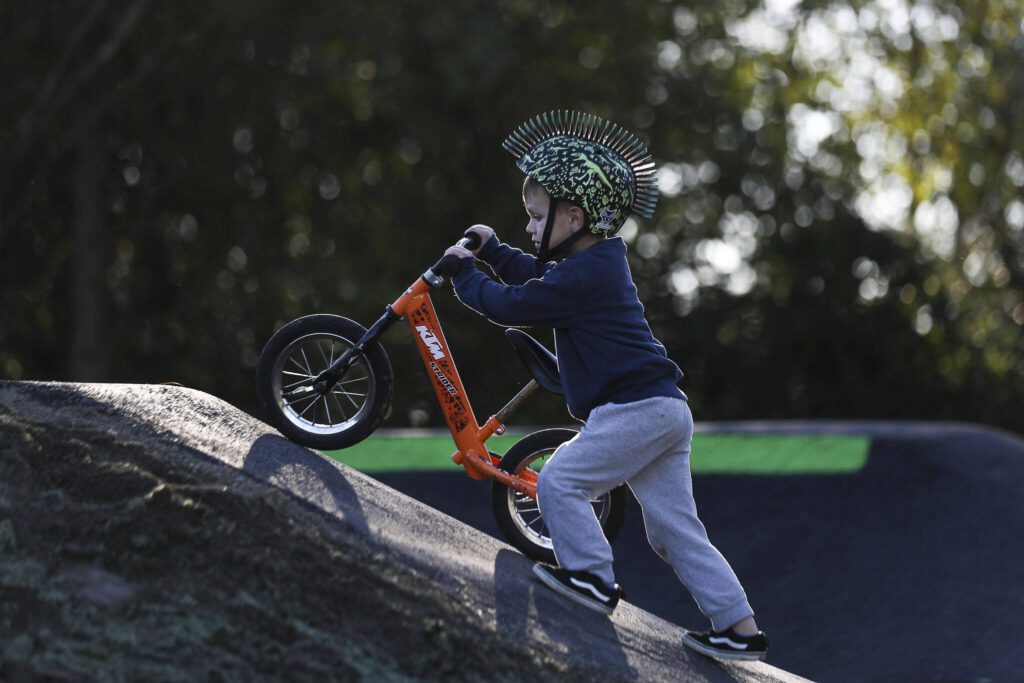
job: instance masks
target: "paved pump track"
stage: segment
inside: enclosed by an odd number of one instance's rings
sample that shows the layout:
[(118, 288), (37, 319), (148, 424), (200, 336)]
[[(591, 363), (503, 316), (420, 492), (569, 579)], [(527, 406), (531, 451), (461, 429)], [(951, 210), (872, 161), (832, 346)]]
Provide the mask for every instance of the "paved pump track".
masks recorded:
[(800, 678), (763, 663), (720, 665), (683, 648), (680, 628), (632, 604), (622, 604), (610, 620), (556, 599), (530, 578), (531, 563), (506, 545), (355, 470), (286, 441), (267, 426), (212, 396), (181, 387), (0, 382), (0, 680), (444, 681), (794, 681)]
[[(694, 457), (694, 485), (699, 511), (713, 541), (733, 565), (772, 640), (771, 663), (814, 680), (955, 683), (1024, 680), (1024, 508), (1024, 440), (1007, 433), (971, 425), (931, 423), (793, 422), (698, 425)], [(377, 450), (391, 460), (374, 477), (486, 532), (498, 535), (488, 507), (487, 487), (468, 481), (459, 471), (401, 472), (400, 459), (409, 455), (386, 437), (373, 437), (353, 453), (360, 467), (375, 469), (370, 454)], [(705, 621), (668, 567), (647, 546), (637, 505), (614, 548), (617, 574), (632, 603), (675, 624), (703, 628)], [(422, 448), (423, 455), (443, 464), (443, 446)]]

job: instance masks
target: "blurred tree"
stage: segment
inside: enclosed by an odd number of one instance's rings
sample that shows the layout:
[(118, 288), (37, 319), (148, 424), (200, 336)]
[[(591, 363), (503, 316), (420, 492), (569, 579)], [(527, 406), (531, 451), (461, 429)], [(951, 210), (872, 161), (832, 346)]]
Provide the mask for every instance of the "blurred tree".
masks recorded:
[[(774, 219), (788, 220), (790, 231), (804, 227), (834, 235), (835, 220), (851, 210), (869, 231), (903, 248), (882, 258), (876, 249), (836, 255), (860, 282), (848, 303), (857, 307), (861, 325), (879, 315), (892, 325), (873, 330), (875, 337), (884, 336), (884, 356), (847, 349), (840, 356), (860, 360), (860, 373), (877, 386), (877, 364), (891, 365), (880, 372), (895, 391), (861, 391), (866, 403), (842, 408), (846, 415), (863, 409), (869, 414), (962, 416), (967, 395), (972, 418), (1013, 426), (1024, 389), (1021, 327), (1024, 320), (1021, 294), (1021, 229), (1024, 218), (1018, 194), (1024, 178), (1019, 168), (1024, 135), (1018, 125), (1024, 104), (1018, 79), (997, 77), (1021, 62), (1020, 3), (1013, 1), (964, 4), (951, 2), (769, 3), (738, 15), (712, 17), (710, 24), (722, 25), (737, 56), (723, 89), (750, 98), (741, 102), (743, 127), (786, 141), (781, 161), (786, 186), (795, 190), (798, 202), (792, 215), (773, 210)], [(813, 391), (817, 405), (829, 405), (824, 391)], [(862, 335), (834, 334), (832, 340), (853, 340)], [(827, 277), (814, 280), (814, 289), (831, 284)], [(857, 385), (844, 380), (840, 390), (847, 393)], [(846, 226), (843, 235), (855, 234), (856, 226)]]
[[(151, 4), (143, 0), (0, 6), (4, 26), (0, 198), (0, 377), (41, 379), (178, 380), (252, 409), (251, 372), (261, 345), (277, 325), (306, 312), (331, 311), (368, 323), (470, 223), (492, 223), (506, 240), (525, 247), (518, 172), (498, 144), (521, 119), (551, 108), (581, 108), (619, 121), (646, 136), (661, 164), (662, 202), (653, 221), (626, 224), (633, 270), (655, 331), (682, 367), (699, 417), (956, 417), (1012, 427), (1024, 403), (1023, 299), (1024, 229), (1021, 86), (1014, 73), (1024, 51), (1017, 0), (825, 3), (776, 0), (579, 6), (546, 0), (435, 4), (301, 1)], [(436, 299), (478, 410), (491, 411), (526, 380), (498, 330), (441, 293)], [(392, 425), (441, 423), (407, 332), (396, 329), (386, 341), (399, 380)], [(523, 421), (564, 421), (555, 398), (533, 405)]]

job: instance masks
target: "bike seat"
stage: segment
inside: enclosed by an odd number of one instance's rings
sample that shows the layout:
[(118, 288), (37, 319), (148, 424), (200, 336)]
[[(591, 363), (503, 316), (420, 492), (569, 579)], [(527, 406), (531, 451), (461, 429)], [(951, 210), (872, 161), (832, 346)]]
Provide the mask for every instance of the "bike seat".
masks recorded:
[(547, 391), (557, 394), (563, 394), (564, 392), (560, 378), (556, 356), (549, 351), (538, 341), (521, 330), (514, 328), (505, 329), (505, 334), (509, 339), (520, 357), (540, 386)]

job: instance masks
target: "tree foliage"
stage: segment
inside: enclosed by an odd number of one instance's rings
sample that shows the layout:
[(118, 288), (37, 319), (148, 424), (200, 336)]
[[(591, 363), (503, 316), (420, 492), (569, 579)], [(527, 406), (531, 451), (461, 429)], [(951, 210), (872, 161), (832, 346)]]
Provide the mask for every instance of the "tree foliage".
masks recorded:
[[(662, 199), (654, 220), (627, 223), (631, 263), (653, 329), (685, 371), (684, 387), (702, 419), (802, 417), (917, 417), (971, 419), (1012, 428), (1024, 405), (1024, 201), (1023, 87), (1016, 71), (1024, 55), (1019, 0), (828, 2), (643, 2), (601, 6), (534, 0), (487, 3), (249, 2), (155, 4), (139, 0), (0, 7), (10, 35), (3, 48), (0, 373), (7, 378), (179, 381), (253, 408), (252, 370), (261, 345), (277, 326), (304, 313), (335, 312), (368, 324), (472, 222), (491, 223), (506, 241), (526, 247), (518, 174), (499, 142), (520, 121), (549, 108), (582, 109), (620, 122), (646, 137), (661, 167)], [(493, 411), (526, 380), (498, 330), (441, 293), (435, 297), (478, 412)], [(441, 423), (407, 333), (396, 329), (385, 341), (399, 378), (392, 425)], [(539, 400), (524, 421), (564, 421), (554, 398)]]

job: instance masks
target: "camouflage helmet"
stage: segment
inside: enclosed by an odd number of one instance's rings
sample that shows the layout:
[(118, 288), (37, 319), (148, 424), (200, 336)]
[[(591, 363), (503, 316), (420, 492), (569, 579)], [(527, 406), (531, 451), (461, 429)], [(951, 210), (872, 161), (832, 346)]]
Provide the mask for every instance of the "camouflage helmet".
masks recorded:
[(587, 217), (587, 226), (592, 234), (612, 236), (621, 228), (630, 212), (648, 218), (652, 217), (658, 196), (654, 162), (646, 147), (636, 136), (619, 126), (593, 115), (576, 112), (554, 111), (537, 116), (521, 125), (507, 137), (502, 146), (516, 158), (517, 167), (529, 177), (540, 183), (552, 198), (569, 201), (579, 205)]

